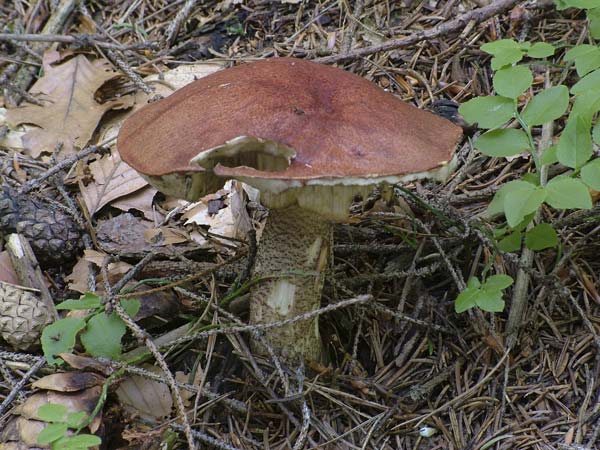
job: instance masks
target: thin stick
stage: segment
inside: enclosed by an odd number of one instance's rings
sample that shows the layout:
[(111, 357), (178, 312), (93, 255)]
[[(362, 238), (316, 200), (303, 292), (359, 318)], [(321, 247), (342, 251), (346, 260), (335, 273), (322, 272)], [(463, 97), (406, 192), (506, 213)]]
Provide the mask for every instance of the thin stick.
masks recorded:
[(382, 44), (364, 47), (347, 53), (329, 56), (315, 59), (317, 62), (329, 64), (363, 57), (374, 53), (412, 46), (419, 42), (431, 39), (439, 36), (451, 34), (463, 29), (470, 22), (480, 23), (511, 8), (518, 3), (518, 0), (498, 0), (490, 5), (470, 11), (448, 22), (445, 22), (440, 25), (424, 31), (418, 31), (411, 35), (403, 38), (388, 40)]
[(87, 47), (97, 46), (103, 48), (120, 51), (131, 50), (144, 50), (146, 49), (157, 50), (159, 47), (158, 43), (153, 41), (137, 43), (129, 45), (122, 45), (99, 40), (100, 36), (85, 34), (66, 35), (60, 34), (38, 34), (0, 33), (0, 41), (25, 42), (42, 42), (49, 43), (56, 42)]

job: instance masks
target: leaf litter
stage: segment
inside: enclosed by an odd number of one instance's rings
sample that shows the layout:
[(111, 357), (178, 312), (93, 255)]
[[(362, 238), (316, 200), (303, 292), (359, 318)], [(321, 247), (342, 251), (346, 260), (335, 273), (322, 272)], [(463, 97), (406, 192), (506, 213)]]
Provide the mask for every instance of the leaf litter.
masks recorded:
[[(413, 214), (409, 218), (390, 209), (357, 216), (354, 225), (336, 227), (336, 256), (325, 301), (334, 301), (363, 292), (377, 292), (376, 303), (321, 318), (333, 362), (328, 366), (313, 366), (301, 376), (275, 370), (270, 361), (258, 360), (245, 348), (243, 335), (230, 335), (191, 347), (175, 345), (166, 357), (170, 367), (191, 372), (195, 362), (204, 369), (216, 401), (198, 395), (194, 404), (208, 422), (193, 431), (208, 430), (221, 448), (289, 448), (307, 438), (306, 448), (457, 449), (569, 449), (594, 448), (597, 435), (597, 324), (598, 246), (593, 221), (574, 213), (556, 217), (545, 211), (567, 237), (567, 250), (572, 250), (555, 277), (550, 272), (557, 255), (549, 251), (537, 256), (530, 297), (531, 313), (521, 341), (503, 367), (496, 367), (504, 350), (502, 335), (506, 315), (454, 315), (451, 298), (457, 294), (442, 259), (464, 275), (487, 266), (506, 272), (517, 270), (509, 254), (497, 255), (478, 232), (466, 236), (444, 227), (419, 203), (407, 196)], [(214, 6), (198, 4), (179, 35), (185, 51), (174, 48), (159, 56), (149, 51), (121, 52), (124, 59), (141, 73), (164, 72), (149, 83), (164, 95), (177, 85), (168, 80), (169, 69), (178, 63), (180, 68), (201, 52), (203, 28), (193, 22), (215, 13), (208, 34), (228, 22), (226, 48), (214, 46), (207, 54), (228, 59), (270, 57), (274, 52), (302, 57), (352, 50), (382, 41), (395, 34), (419, 33), (473, 6), (454, 2), (372, 2), (353, 10), (344, 3), (311, 3), (299, 8), (275, 2), (247, 3), (224, 1)], [(498, 17), (465, 28), (461, 37), (452, 34), (407, 48), (384, 51), (347, 61), (346, 68), (372, 80), (405, 100), (427, 108), (437, 96), (462, 101), (475, 95), (490, 94), (488, 64), (476, 49), (481, 43), (518, 35), (555, 42), (574, 42), (585, 33), (585, 20), (567, 15), (563, 21), (553, 22), (557, 15), (546, 8), (527, 7), (528, 18)], [(482, 212), (503, 179), (528, 172), (528, 160), (505, 161), (474, 156), (463, 169), (463, 177), (449, 191), (431, 191), (427, 185), (415, 189), (429, 205), (447, 197), (444, 212), (465, 223)], [(243, 264), (230, 274), (216, 271), (194, 286), (194, 293), (177, 291), (182, 300), (206, 313), (202, 325), (227, 327), (231, 319), (220, 312), (211, 312), (199, 298), (222, 299)], [(125, 45), (150, 30), (149, 40), (175, 20), (177, 4), (153, 14), (131, 8), (128, 1), (102, 24), (124, 23), (122, 18), (144, 24), (146, 29), (118, 31), (115, 35)], [(150, 435), (135, 415), (126, 417), (131, 444), (148, 445), (160, 441), (160, 433)], [(170, 211), (182, 203), (156, 195), (151, 201), (170, 226), (197, 227), (183, 224), (181, 214)], [(93, 219), (105, 219), (116, 211), (109, 206), (138, 190), (106, 202)], [(210, 244), (208, 207), (198, 207), (205, 223), (200, 234)], [(246, 402), (252, 413), (239, 415), (228, 400)], [(413, 216), (426, 220), (432, 232), (420, 230)], [(305, 405), (310, 412), (307, 435), (302, 435)], [(227, 257), (225, 252), (212, 252), (209, 265)], [(45, 144), (52, 153), (61, 129)], [(101, 268), (106, 254), (88, 255)], [(260, 209), (249, 215), (254, 228), (260, 220)], [(148, 96), (135, 93), (138, 108), (146, 102)], [(178, 425), (165, 419), (155, 430)], [(244, 312), (243, 298), (230, 309)], [(104, 195), (96, 195), (89, 204), (98, 205)], [(224, 194), (221, 206), (235, 203)], [(445, 255), (431, 243), (438, 238)], [(83, 287), (88, 275), (79, 277)]]

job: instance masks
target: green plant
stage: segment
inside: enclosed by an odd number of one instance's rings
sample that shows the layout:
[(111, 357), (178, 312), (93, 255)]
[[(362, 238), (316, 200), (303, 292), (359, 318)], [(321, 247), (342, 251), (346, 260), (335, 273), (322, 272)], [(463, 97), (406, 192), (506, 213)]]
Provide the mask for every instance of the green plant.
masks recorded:
[(468, 281), (466, 289), (460, 293), (455, 302), (455, 312), (460, 313), (476, 306), (485, 311), (492, 312), (501, 312), (504, 308), (504, 301), (502, 298), (502, 290), (513, 284), (513, 280), (510, 276), (501, 274), (488, 277), (482, 284), (478, 278), (473, 277)]
[[(595, 120), (600, 107), (600, 46), (586, 44), (575, 46), (567, 51), (563, 58), (566, 68), (573, 63), (580, 79), (570, 87), (563, 84), (545, 88), (527, 100), (534, 78), (527, 64), (521, 63), (524, 58), (543, 59), (554, 55), (556, 47), (547, 43), (517, 42), (508, 38), (484, 44), (480, 49), (492, 55), (491, 66), (494, 71), (493, 82), (495, 95), (472, 98), (458, 109), (468, 123), (477, 123), (480, 128), (488, 130), (474, 140), (474, 146), (485, 155), (496, 157), (511, 157), (527, 151), (533, 162), (534, 168), (521, 178), (504, 184), (497, 192), (487, 209), (488, 217), (504, 215), (507, 224), (493, 230), (499, 249), (507, 252), (520, 250), (523, 244), (529, 249), (536, 251), (559, 246), (558, 236), (551, 224), (539, 222), (539, 210), (544, 204), (557, 210), (592, 208), (590, 189), (600, 190), (600, 158), (594, 158), (593, 144), (600, 144), (600, 121)], [(460, 312), (476, 305), (486, 310), (501, 310), (497, 296), (491, 309), (488, 299), (484, 294), (487, 281), (479, 285), (470, 279), (470, 286), (456, 298), (456, 310)], [(557, 144), (544, 148), (537, 147), (532, 134), (533, 129), (560, 118), (569, 112)], [(558, 1), (559, 7), (587, 7), (591, 37), (600, 37), (600, 0)], [(548, 170), (552, 165), (560, 174), (548, 179)]]
[(38, 410), (38, 415), (40, 419), (48, 423), (45, 427), (39, 434), (37, 438), (37, 443), (49, 445), (52, 450), (84, 450), (101, 444), (101, 439), (95, 435), (79, 433), (87, 421), (87, 417), (86, 413), (82, 411), (69, 413), (67, 407), (63, 405), (50, 403), (41, 406)]
[[(67, 300), (56, 306), (60, 310), (92, 310), (84, 317), (70, 317), (61, 319), (46, 327), (43, 331), (41, 339), (43, 350), (48, 363), (58, 365), (64, 361), (55, 355), (72, 351), (79, 335), (81, 343), (89, 354), (96, 357), (105, 357), (113, 359), (119, 359), (121, 352), (121, 340), (126, 330), (125, 322), (114, 312), (107, 314), (99, 296), (91, 293), (86, 293), (77, 300), (73, 299)], [(132, 299), (122, 299), (120, 304), (131, 317), (138, 313), (140, 304), (138, 300)]]

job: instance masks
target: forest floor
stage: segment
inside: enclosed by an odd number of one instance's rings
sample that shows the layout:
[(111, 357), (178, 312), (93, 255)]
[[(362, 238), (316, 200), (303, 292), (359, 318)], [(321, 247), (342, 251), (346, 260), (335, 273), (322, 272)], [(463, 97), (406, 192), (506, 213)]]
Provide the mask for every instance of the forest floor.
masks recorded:
[[(587, 41), (587, 20), (579, 10), (557, 11), (550, 2), (484, 1), (209, 0), (11, 1), (0, 6), (0, 112), (0, 210), (18, 204), (23, 216), (48, 218), (42, 228), (58, 241), (54, 247), (21, 229), (33, 247), (51, 296), (55, 303), (92, 291), (106, 299), (126, 289), (153, 292), (139, 295), (142, 310), (122, 341), (122, 366), (96, 359), (96, 366), (69, 358), (60, 370), (96, 372), (110, 385), (102, 404), (102, 425), (96, 429), (106, 449), (186, 448), (193, 439), (197, 448), (234, 449), (597, 449), (600, 430), (600, 206), (584, 211), (543, 209), (543, 217), (558, 232), (560, 247), (534, 252), (526, 263), (519, 252), (501, 252), (490, 237), (502, 219), (491, 221), (483, 214), (501, 184), (529, 173), (534, 162), (527, 156), (491, 158), (472, 148), (470, 137), (478, 131), (471, 127), (457, 150), (458, 168), (446, 183), (414, 183), (395, 190), (390, 201), (376, 194), (354, 208), (352, 223), (335, 226), (334, 258), (327, 272), (322, 307), (341, 303), (337, 309), (317, 312), (327, 360), (295, 369), (277, 359), (254, 355), (248, 346), (249, 331), (230, 328), (247, 322), (248, 296), (240, 287), (253, 245), (246, 239), (248, 229), (261, 229), (267, 214), (250, 191), (233, 184), (193, 206), (158, 193), (119, 160), (114, 139), (124, 118), (158, 94), (165, 95), (204, 74), (247, 61), (282, 56), (310, 59), (358, 74), (417, 107), (436, 111), (442, 99), (459, 103), (493, 93), (490, 57), (479, 46), (500, 39), (553, 43), (562, 49), (543, 64), (533, 65), (534, 91), (563, 81), (562, 48)], [(16, 407), (32, 392), (30, 382), (57, 370), (44, 362), (40, 348), (18, 349), (0, 341), (0, 431), (21, 413)], [(475, 309), (458, 314), (453, 303), (468, 279), (489, 270), (515, 277), (520, 269), (529, 280), (525, 308), (513, 319), (516, 329), (510, 337), (506, 326), (513, 302), (513, 288), (505, 290), (506, 308), (494, 314)], [(0, 280), (23, 285), (5, 256), (0, 261)], [(162, 353), (132, 359), (151, 335)], [(0, 235), (16, 231), (0, 219)], [(52, 89), (54, 99), (43, 98), (44, 89)], [(565, 125), (558, 119), (554, 135)], [(85, 354), (79, 343), (72, 352)]]

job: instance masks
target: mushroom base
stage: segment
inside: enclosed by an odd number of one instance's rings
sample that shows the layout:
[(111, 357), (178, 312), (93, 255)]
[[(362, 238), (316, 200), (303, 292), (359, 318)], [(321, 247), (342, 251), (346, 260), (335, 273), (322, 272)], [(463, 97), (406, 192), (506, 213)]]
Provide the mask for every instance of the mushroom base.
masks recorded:
[[(271, 210), (259, 245), (252, 278), (260, 280), (250, 291), (250, 322), (254, 324), (263, 324), (286, 320), (314, 311), (319, 307), (328, 257), (332, 246), (332, 224), (319, 215), (296, 207)], [(288, 362), (298, 362), (305, 359), (319, 361), (321, 356), (321, 341), (318, 324), (318, 317), (291, 324), (264, 330), (263, 334), (275, 351)], [(266, 350), (259, 339), (254, 338), (252, 346), (257, 353), (265, 354)]]

